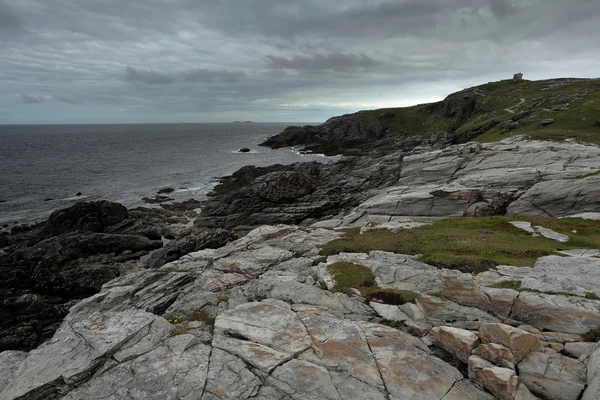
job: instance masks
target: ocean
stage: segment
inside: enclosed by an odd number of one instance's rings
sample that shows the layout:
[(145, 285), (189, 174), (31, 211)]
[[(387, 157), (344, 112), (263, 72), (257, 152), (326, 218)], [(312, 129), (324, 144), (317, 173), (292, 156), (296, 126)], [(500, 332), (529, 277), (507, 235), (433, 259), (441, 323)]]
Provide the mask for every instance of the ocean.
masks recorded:
[[(168, 195), (178, 201), (189, 199), (203, 199), (216, 183), (216, 178), (230, 174), (245, 165), (263, 166), (277, 163), (286, 164), (302, 161), (327, 162), (330, 158), (319, 155), (302, 155), (293, 149), (272, 150), (257, 145), (266, 138), (280, 132), (293, 123), (240, 123), (200, 124), (183, 123), (177, 124), (53, 125), (0, 125), (0, 228), (7, 229), (16, 224), (31, 223), (44, 219), (54, 210), (66, 207), (80, 200), (106, 199), (119, 202), (129, 207), (144, 205), (141, 198), (155, 195), (159, 189), (170, 187), (176, 190)], [(250, 148), (250, 153), (239, 153), (239, 148)]]

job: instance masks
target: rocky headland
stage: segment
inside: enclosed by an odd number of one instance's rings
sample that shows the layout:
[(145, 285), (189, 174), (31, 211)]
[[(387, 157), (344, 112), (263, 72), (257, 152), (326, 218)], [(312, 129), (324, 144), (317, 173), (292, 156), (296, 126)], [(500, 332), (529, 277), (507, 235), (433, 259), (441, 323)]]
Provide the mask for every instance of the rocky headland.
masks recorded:
[(329, 164), (300, 163), (289, 166), (245, 167), (223, 179), (206, 201), (131, 210), (110, 201), (83, 203), (53, 213), (45, 223), (1, 235), (0, 399), (446, 399), (600, 399), (600, 139), (594, 118), (600, 119), (600, 87), (597, 80), (570, 79), (533, 82), (496, 82), (456, 93), (439, 103), (401, 109), (375, 110), (331, 119), (319, 127), (292, 127), (264, 143), (272, 147), (305, 146), (307, 150), (347, 156)]

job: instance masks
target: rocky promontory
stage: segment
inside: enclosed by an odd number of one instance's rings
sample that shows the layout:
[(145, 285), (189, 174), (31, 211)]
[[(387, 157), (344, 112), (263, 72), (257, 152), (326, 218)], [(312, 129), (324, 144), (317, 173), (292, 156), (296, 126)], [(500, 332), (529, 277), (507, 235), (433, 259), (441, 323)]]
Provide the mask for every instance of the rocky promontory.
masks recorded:
[[(379, 110), (334, 118), (320, 127), (290, 128), (267, 143), (272, 146), (304, 145), (308, 150), (347, 154), (337, 162), (245, 167), (222, 179), (205, 202), (129, 210), (112, 202), (81, 203), (51, 215), (46, 223), (1, 236), (2, 310), (0, 372), (0, 399), (421, 399), (425, 400), (510, 399), (592, 400), (600, 398), (600, 152), (590, 127), (572, 122), (597, 105), (595, 80), (554, 80), (538, 82), (493, 83), (454, 94), (440, 103), (407, 109)], [(572, 129), (568, 140), (555, 140), (567, 111), (550, 105), (569, 101)], [(518, 127), (504, 132), (503, 121), (519, 122)], [(554, 123), (536, 123), (553, 112)], [(520, 104), (509, 96), (526, 98)]]

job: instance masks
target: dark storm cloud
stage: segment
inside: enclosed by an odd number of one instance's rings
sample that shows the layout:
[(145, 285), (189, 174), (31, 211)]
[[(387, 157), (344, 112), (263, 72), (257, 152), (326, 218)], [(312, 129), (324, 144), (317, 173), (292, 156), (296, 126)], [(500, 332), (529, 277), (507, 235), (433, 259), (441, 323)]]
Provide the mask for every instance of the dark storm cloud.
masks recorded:
[(45, 102), (45, 98), (40, 96), (27, 94), (19, 94), (20, 99), (18, 102), (25, 104), (40, 104)]
[[(14, 109), (17, 116), (43, 112), (53, 116), (58, 108), (67, 119), (74, 115), (97, 119), (121, 117), (137, 121), (164, 119), (182, 120), (283, 119), (307, 120), (365, 108), (400, 105), (434, 100), (469, 85), (510, 77), (521, 69), (527, 78), (538, 79), (556, 76), (597, 76), (600, 66), (594, 38), (600, 36), (600, 0), (301, 0), (225, 0), (215, 1), (179, 0), (0, 0), (0, 110)], [(15, 106), (15, 92), (20, 104), (46, 104), (36, 107)], [(63, 111), (76, 104), (78, 113)], [(321, 110), (318, 114), (306, 110)]]
[(125, 80), (135, 82), (142, 82), (148, 84), (161, 84), (161, 85), (173, 83), (175, 81), (174, 78), (164, 73), (158, 72), (148, 69), (142, 69), (138, 70), (128, 65), (125, 70)]
[(378, 65), (379, 63), (365, 54), (357, 54), (336, 52), (328, 54), (319, 54), (308, 56), (299, 55), (289, 58), (273, 56), (267, 56), (269, 68), (278, 69), (287, 69), (299, 71), (320, 71), (324, 70), (339, 71), (348, 71), (372, 67)]

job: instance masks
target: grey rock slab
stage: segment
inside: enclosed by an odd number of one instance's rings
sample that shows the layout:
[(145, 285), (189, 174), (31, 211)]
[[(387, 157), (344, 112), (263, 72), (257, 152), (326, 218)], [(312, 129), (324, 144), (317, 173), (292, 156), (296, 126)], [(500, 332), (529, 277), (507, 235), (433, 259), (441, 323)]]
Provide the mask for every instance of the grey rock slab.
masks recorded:
[(594, 330), (600, 329), (600, 301), (587, 299), (579, 297), (521, 292), (514, 303), (510, 317), (540, 329), (566, 333), (585, 334)]
[(424, 350), (419, 350), (419, 347), (425, 347), (421, 341), (397, 330), (379, 325), (360, 323), (364, 330), (367, 341), (372, 352), (377, 361), (382, 376), (391, 398), (408, 398), (418, 400), (441, 399), (449, 392), (456, 382), (462, 380), (462, 374), (456, 369), (437, 358), (430, 355)]
[(15, 351), (8, 350), (0, 353), (0, 393), (12, 382), (16, 371), (18, 370), (23, 361), (27, 358), (28, 354), (27, 352)]
[(569, 236), (562, 234), (559, 233), (547, 228), (540, 226), (534, 226), (534, 229), (542, 236), (549, 239), (555, 240), (560, 242), (565, 243), (569, 241)]
[(580, 360), (587, 360), (591, 355), (594, 350), (596, 343), (590, 342), (573, 342), (571, 343), (565, 343), (564, 352), (567, 355), (576, 358)]
[(546, 216), (559, 217), (576, 214), (598, 211), (598, 197), (600, 194), (600, 176), (594, 176), (584, 179), (556, 180), (537, 183), (516, 201), (510, 204), (507, 211), (509, 215)]
[(180, 399), (185, 400), (200, 399), (207, 377), (210, 347), (199, 343), (193, 335), (179, 335), (167, 339), (151, 351), (143, 354), (131, 360), (117, 365), (94, 377), (86, 383), (70, 392), (64, 399), (69, 400), (89, 399), (94, 400), (117, 400), (127, 398), (137, 398), (161, 400), (173, 400)]
[(528, 232), (528, 233), (535, 234), (537, 233), (535, 229), (532, 226), (530, 222), (522, 221), (511, 221), (510, 223), (514, 226), (518, 228), (522, 229)]
[[(263, 383), (263, 379), (251, 372), (247, 365), (239, 358), (217, 348), (213, 348), (210, 357), (210, 362), (208, 370), (208, 375), (204, 391), (206, 395), (211, 394), (217, 399), (229, 399), (233, 400), (242, 399), (246, 399), (256, 395)], [(202, 398), (209, 397), (204, 395)]]
[[(76, 315), (69, 315), (51, 340), (31, 352), (15, 373), (15, 379), (0, 394), (0, 398), (10, 399), (25, 395), (29, 398), (42, 398), (51, 394), (67, 391), (73, 386), (89, 380), (89, 374), (99, 367), (114, 354), (125, 349), (130, 341), (134, 338), (133, 347), (140, 343), (138, 333), (161, 318), (140, 310), (131, 310), (120, 313), (94, 313), (82, 316)], [(149, 334), (161, 334), (164, 332), (151, 330)]]
[(584, 296), (588, 293), (593, 293), (600, 294), (600, 258), (579, 256), (581, 257), (575, 257), (545, 256), (537, 260), (531, 273), (522, 280), (521, 287), (550, 293), (555, 292), (564, 292)]
[(498, 318), (493, 316), (487, 312), (474, 307), (463, 306), (452, 301), (438, 297), (426, 295), (423, 295), (416, 300), (416, 304), (419, 308), (427, 317), (427, 321), (435, 326), (446, 325), (464, 329), (477, 329), (482, 323), (491, 322), (501, 322)]
[(481, 286), (476, 282), (471, 274), (465, 274), (455, 271), (450, 271), (443, 279), (442, 296), (448, 299), (465, 306), (474, 307), (504, 318), (508, 317), (515, 301), (519, 295), (519, 292), (509, 289), (495, 289)]
[(536, 352), (531, 353), (518, 364), (519, 372), (519, 376), (532, 393), (550, 400), (577, 400), (583, 391), (586, 385), (586, 370), (585, 365), (575, 360), (556, 353)]
[(213, 347), (218, 348), (234, 355), (263, 371), (269, 372), (277, 366), (311, 347), (311, 342), (305, 327), (296, 313), (287, 308), (271, 304), (253, 302), (242, 305), (221, 314), (216, 318), (213, 339)]
[(493, 400), (496, 398), (488, 393), (482, 390), (470, 381), (465, 379), (465, 380), (459, 382), (440, 400)]
[(596, 345), (587, 363), (587, 382), (588, 386), (583, 395), (581, 400), (595, 400), (600, 398), (600, 342), (596, 344)]

